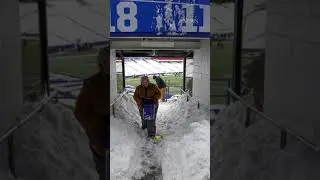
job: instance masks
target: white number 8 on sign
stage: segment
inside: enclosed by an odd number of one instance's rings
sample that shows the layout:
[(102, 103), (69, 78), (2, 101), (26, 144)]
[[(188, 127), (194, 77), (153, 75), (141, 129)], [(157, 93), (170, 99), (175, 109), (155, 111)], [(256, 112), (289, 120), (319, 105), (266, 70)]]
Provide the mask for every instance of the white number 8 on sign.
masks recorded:
[[(120, 32), (132, 32), (136, 31), (138, 27), (138, 23), (136, 17), (135, 17), (137, 14), (137, 7), (135, 3), (133, 2), (120, 2), (117, 6), (117, 13), (119, 16), (119, 17), (117, 21), (117, 26)], [(129, 26), (125, 26), (125, 22), (126, 20), (129, 21)], [(129, 9), (129, 13), (125, 13), (125, 8), (127, 8)]]

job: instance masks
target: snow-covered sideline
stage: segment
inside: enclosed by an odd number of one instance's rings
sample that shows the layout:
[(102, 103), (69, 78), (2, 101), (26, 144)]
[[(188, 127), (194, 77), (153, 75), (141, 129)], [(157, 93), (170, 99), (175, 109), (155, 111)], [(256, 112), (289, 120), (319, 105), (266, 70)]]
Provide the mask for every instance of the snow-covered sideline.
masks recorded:
[[(42, 111), (37, 114), (27, 123), (16, 131), (14, 135), (14, 155), (16, 172), (18, 179), (29, 180), (70, 180), (74, 179), (81, 180), (89, 180), (99, 179), (95, 169), (91, 151), (88, 143), (88, 139), (77, 120), (74, 117), (72, 111), (59, 104), (49, 104), (44, 107)], [(1, 174), (1, 179), (6, 180)], [(30, 106), (25, 108), (30, 110)]]
[(159, 162), (162, 169), (162, 176), (163, 180), (180, 180), (209, 179), (210, 169), (209, 159), (210, 157), (210, 131), (209, 114), (208, 110), (197, 109), (197, 102), (193, 101), (186, 102), (185, 95), (175, 102), (165, 103), (160, 103), (157, 119), (157, 133), (164, 135), (165, 139), (155, 147), (155, 160), (149, 159), (142, 153), (141, 148), (144, 146), (151, 146), (146, 143), (144, 136), (140, 129), (141, 123), (137, 108), (134, 101), (130, 95), (125, 95), (116, 106), (116, 118), (111, 120), (111, 179), (119, 179), (128, 180), (132, 177), (139, 178), (143, 177), (144, 173), (147, 173), (143, 167), (142, 163), (154, 161)]
[[(285, 150), (280, 150), (280, 130), (270, 124), (257, 116), (252, 116), (252, 124), (247, 128), (244, 127), (244, 116), (245, 110), (240, 103), (234, 103), (222, 112), (219, 115), (215, 120), (214, 125), (211, 131), (211, 178), (215, 180), (291, 180), (316, 180), (320, 179), (319, 166), (320, 168), (320, 154), (313, 151), (307, 148), (289, 135), (288, 144)], [(248, 97), (247, 102), (252, 104), (252, 97)]]

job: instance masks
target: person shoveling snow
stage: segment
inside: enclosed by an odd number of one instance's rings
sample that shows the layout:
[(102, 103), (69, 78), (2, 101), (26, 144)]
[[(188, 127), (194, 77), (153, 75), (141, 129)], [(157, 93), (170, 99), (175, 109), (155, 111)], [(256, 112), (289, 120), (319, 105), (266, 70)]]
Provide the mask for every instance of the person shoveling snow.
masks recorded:
[(141, 118), (142, 124), (142, 130), (147, 129), (148, 133), (148, 136), (154, 138), (158, 139), (160, 138), (156, 136), (156, 118), (159, 104), (158, 101), (161, 97), (161, 93), (158, 87), (154, 84), (149, 82), (149, 78), (147, 76), (143, 76), (142, 78), (141, 76), (141, 85), (137, 86), (137, 87), (134, 93), (134, 100), (135, 100), (138, 107)]

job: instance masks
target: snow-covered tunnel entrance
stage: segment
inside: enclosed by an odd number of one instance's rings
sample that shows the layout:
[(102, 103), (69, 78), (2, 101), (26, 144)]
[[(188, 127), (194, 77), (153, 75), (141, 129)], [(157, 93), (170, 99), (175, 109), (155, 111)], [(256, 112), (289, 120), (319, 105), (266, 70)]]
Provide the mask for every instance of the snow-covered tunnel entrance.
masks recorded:
[(179, 180), (210, 179), (210, 130), (209, 113), (208, 109), (202, 108), (198, 109), (197, 101), (190, 99), (187, 101), (187, 95), (183, 95), (180, 99), (174, 102), (160, 104), (157, 119), (157, 133), (163, 135), (164, 139), (158, 145), (148, 141), (142, 130), (140, 129), (141, 125), (139, 114), (133, 99), (130, 95), (124, 95), (115, 105), (115, 118), (111, 116), (111, 132), (110, 167), (111, 179), (123, 180), (136, 179)]

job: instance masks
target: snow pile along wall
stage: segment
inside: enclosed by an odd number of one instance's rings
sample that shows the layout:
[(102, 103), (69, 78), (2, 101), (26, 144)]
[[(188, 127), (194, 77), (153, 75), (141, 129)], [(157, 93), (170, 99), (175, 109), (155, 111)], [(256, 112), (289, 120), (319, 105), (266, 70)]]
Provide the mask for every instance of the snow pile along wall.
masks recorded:
[(110, 142), (111, 147), (110, 152), (110, 173), (111, 179), (124, 180), (128, 180), (135, 175), (135, 173), (142, 170), (140, 155), (141, 157), (140, 150), (144, 141), (135, 130), (135, 129), (129, 126), (125, 121), (111, 117), (111, 123), (110, 121), (111, 130), (110, 135), (111, 133)]
[(129, 180), (138, 173), (136, 172), (142, 172), (141, 157), (140, 149), (145, 144), (145, 139), (141, 139), (141, 136), (137, 133), (141, 130), (139, 128), (140, 118), (138, 114), (138, 110), (134, 103), (133, 98), (128, 95), (124, 95), (115, 105), (115, 118), (111, 116), (110, 120), (110, 165), (111, 179), (124, 180)]
[(194, 100), (186, 101), (186, 97), (184, 94), (177, 102), (166, 103), (160, 104), (157, 119), (157, 133), (166, 136), (163, 142), (157, 145), (155, 152), (154, 150), (155, 159), (148, 157), (142, 149), (150, 148), (145, 139), (145, 134), (140, 130), (141, 122), (137, 107), (132, 97), (133, 96), (125, 95), (115, 104), (115, 112), (116, 118), (111, 117), (111, 176), (113, 179), (128, 180), (133, 177), (137, 179), (146, 178), (146, 174), (150, 173), (146, 168), (146, 164), (160, 161), (162, 172), (163, 180), (182, 179), (186, 180), (201, 179), (209, 179), (209, 155), (210, 151), (209, 146), (210, 138), (209, 134), (210, 130), (209, 126), (209, 114), (208, 110), (201, 109), (197, 109), (197, 101)]
[(189, 180), (197, 179), (210, 180), (210, 164), (209, 160), (210, 156), (210, 123), (206, 120), (201, 120), (203, 121), (191, 123), (187, 129), (189, 131), (185, 133), (179, 138), (172, 138), (175, 134), (164, 138), (166, 139), (161, 150), (162, 155), (161, 162), (163, 172), (162, 172), (164, 180), (178, 179)]
[(74, 117), (72, 112), (68, 109), (61, 105), (55, 104), (47, 104), (41, 112), (37, 114), (26, 124), (17, 130), (14, 137), (14, 151), (17, 176), (25, 180), (55, 180), (59, 179), (64, 180), (69, 180), (73, 179), (82, 180), (93, 180), (98, 178), (94, 165), (92, 154), (89, 145), (88, 138), (78, 122)]
[[(315, 180), (319, 179), (320, 174), (317, 168), (320, 166), (320, 154), (308, 149), (293, 137), (289, 136), (288, 144), (285, 150), (280, 150), (280, 130), (270, 124), (259, 117), (252, 115), (252, 124), (247, 128), (244, 127), (244, 116), (245, 110), (241, 104), (236, 103), (231, 105), (218, 116), (211, 131), (211, 173), (212, 179), (219, 180), (246, 180), (250, 179), (269, 180), (303, 180), (301, 179)], [(252, 102), (251, 98), (247, 98), (248, 103)]]
[(161, 162), (163, 179), (165, 180), (178, 179), (188, 180), (199, 179), (210, 179), (210, 164), (209, 160), (210, 156), (210, 131), (209, 114), (208, 109), (197, 109), (197, 101), (192, 99), (187, 103), (186, 98), (185, 94), (178, 101), (163, 107), (160, 104), (159, 112), (158, 125), (157, 129), (159, 129), (158, 133), (163, 134), (165, 138), (159, 149), (159, 154)]

